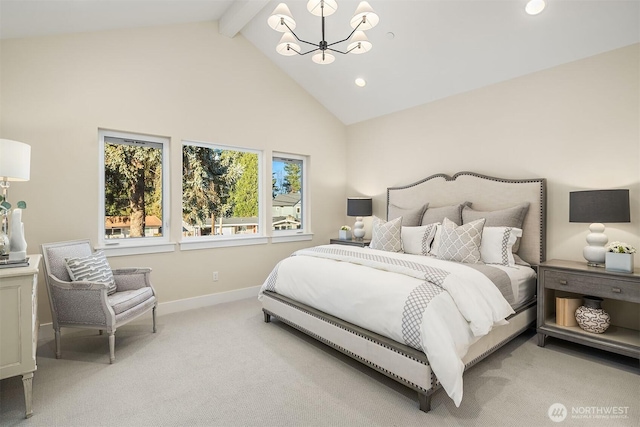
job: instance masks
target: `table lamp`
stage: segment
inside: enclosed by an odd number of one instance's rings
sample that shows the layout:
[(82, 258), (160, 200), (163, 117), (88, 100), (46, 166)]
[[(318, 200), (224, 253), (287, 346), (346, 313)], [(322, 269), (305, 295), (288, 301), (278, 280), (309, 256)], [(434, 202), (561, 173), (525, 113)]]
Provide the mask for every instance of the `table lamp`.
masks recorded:
[(362, 240), (365, 234), (363, 219), (363, 216), (372, 216), (372, 198), (367, 198), (360, 197), (356, 198), (347, 198), (347, 216), (356, 216), (356, 221), (354, 225), (353, 234), (356, 240)]
[[(30, 157), (31, 147), (27, 144), (21, 142), (5, 139), (0, 139), (0, 187), (2, 190), (3, 199), (0, 203), (2, 203), (2, 229), (0, 233), (0, 245), (3, 252), (7, 252), (7, 246), (10, 246), (6, 242), (8, 230), (8, 221), (7, 217), (9, 212), (10, 206), (7, 199), (8, 195), (8, 190), (11, 181), (28, 181), (30, 177)], [(19, 244), (17, 250), (21, 252), (26, 250), (26, 245)], [(16, 236), (21, 242), (25, 239), (19, 239), (20, 236)], [(21, 213), (18, 209), (18, 218)]]
[(605, 262), (606, 250), (605, 246), (609, 239), (604, 233), (605, 227), (603, 223), (613, 223), (630, 222), (629, 189), (614, 189), (612, 190), (595, 190), (570, 192), (570, 222), (592, 223), (589, 228), (590, 232), (586, 238), (588, 245), (583, 248), (583, 255), (589, 266), (603, 266)]

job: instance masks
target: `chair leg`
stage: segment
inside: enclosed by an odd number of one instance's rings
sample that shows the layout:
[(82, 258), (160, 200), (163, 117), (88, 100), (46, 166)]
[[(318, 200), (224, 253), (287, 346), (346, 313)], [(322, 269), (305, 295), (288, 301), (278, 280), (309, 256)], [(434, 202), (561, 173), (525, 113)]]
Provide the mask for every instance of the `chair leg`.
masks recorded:
[(56, 359), (60, 359), (61, 357), (61, 348), (60, 337), (61, 333), (60, 329), (58, 329), (54, 331), (55, 335), (55, 353)]
[(109, 335), (109, 339), (110, 357), (110, 365), (111, 363), (112, 365), (115, 360), (115, 331), (111, 331)]
[(153, 328), (153, 333), (156, 333), (156, 306), (154, 306), (152, 310)]

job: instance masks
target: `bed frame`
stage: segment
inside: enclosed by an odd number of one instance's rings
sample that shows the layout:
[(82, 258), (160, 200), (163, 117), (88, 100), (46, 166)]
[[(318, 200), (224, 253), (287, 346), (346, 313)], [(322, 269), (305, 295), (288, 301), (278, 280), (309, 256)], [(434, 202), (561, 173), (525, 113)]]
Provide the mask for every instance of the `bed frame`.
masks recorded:
[[(432, 394), (442, 387), (431, 369), (426, 355), (422, 352), (270, 291), (265, 291), (262, 302), (265, 322), (270, 322), (273, 317), (293, 327), (417, 391), (420, 410), (426, 412), (430, 411)], [(431, 207), (445, 206), (468, 201), (475, 210), (488, 211), (506, 208), (525, 202), (531, 203), (523, 227), (523, 233), (518, 254), (535, 268), (545, 259), (546, 221), (546, 180), (542, 178), (530, 179), (510, 179), (496, 178), (469, 172), (460, 172), (450, 177), (444, 174), (433, 175), (410, 185), (387, 188), (387, 209), (390, 203), (403, 208), (411, 208), (429, 202)], [(466, 370), (491, 354), (530, 327), (536, 321), (536, 304), (534, 299), (515, 309), (516, 313), (508, 318), (509, 324), (497, 327), (472, 345), (463, 360)]]

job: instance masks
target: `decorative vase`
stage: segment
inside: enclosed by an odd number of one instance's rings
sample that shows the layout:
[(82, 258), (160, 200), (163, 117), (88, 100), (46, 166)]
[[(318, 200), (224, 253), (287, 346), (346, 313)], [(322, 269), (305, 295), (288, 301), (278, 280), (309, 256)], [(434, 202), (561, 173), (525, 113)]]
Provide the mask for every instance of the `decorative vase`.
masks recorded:
[(606, 270), (620, 272), (629, 273), (633, 273), (634, 269), (634, 254), (624, 253), (606, 252), (605, 267)]
[(351, 231), (349, 230), (339, 230), (339, 239), (342, 240), (351, 240)]
[(9, 260), (22, 260), (26, 259), (27, 244), (24, 235), (24, 225), (21, 220), (22, 209), (13, 209), (10, 226), (11, 230), (10, 241), (10, 246), (11, 250), (9, 256)]
[(583, 305), (578, 308), (575, 313), (577, 324), (584, 330), (591, 333), (602, 333), (606, 331), (610, 325), (610, 315), (601, 308), (602, 298), (591, 296), (585, 296), (583, 300)]

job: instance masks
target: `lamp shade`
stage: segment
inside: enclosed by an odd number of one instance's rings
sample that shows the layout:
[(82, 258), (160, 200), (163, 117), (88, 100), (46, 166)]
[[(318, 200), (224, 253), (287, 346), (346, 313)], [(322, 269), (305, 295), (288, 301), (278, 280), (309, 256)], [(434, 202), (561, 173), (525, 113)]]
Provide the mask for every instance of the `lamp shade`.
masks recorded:
[[(286, 32), (295, 29), (296, 23), (288, 7), (285, 3), (280, 3), (275, 9), (267, 21), (270, 28), (280, 32)], [(283, 20), (289, 27), (288, 29), (286, 25), (281, 24)]]
[(372, 44), (368, 40), (366, 34), (362, 31), (355, 31), (353, 35), (350, 40), (347, 50), (349, 53), (356, 54), (360, 54), (368, 52), (372, 48)]
[(336, 12), (338, 6), (336, 0), (309, 0), (307, 4), (307, 8), (309, 12), (316, 16), (329, 16)]
[[(353, 16), (350, 21), (351, 28), (357, 28), (363, 31), (370, 29), (376, 26), (379, 21), (379, 17), (372, 8), (367, 1), (362, 1), (358, 6)], [(366, 19), (362, 22), (364, 17)]]
[(591, 223), (609, 223), (630, 222), (630, 214), (629, 189), (614, 189), (612, 190), (595, 190), (570, 192), (570, 222)]
[(372, 198), (347, 198), (347, 216), (372, 216)]
[(300, 52), (300, 48), (299, 43), (298, 45), (294, 36), (291, 32), (285, 32), (282, 37), (280, 41), (276, 47), (276, 51), (280, 54), (286, 56), (290, 56), (298, 54)]
[(335, 56), (325, 51), (320, 51), (312, 56), (313, 63), (314, 62), (318, 64), (330, 64), (334, 62), (335, 60)]
[(0, 181), (28, 181), (30, 178), (30, 157), (31, 147), (27, 144), (21, 142), (5, 139), (0, 139)]

